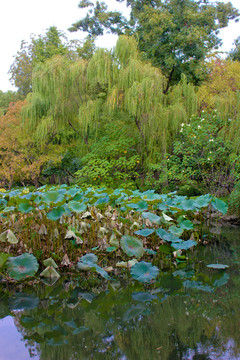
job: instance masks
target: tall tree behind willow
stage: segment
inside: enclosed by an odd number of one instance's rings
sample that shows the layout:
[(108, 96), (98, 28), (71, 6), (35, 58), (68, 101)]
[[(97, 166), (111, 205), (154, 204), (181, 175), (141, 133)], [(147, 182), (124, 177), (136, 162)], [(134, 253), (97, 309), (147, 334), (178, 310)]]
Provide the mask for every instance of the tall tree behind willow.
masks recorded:
[[(79, 41), (68, 41), (68, 40), (64, 33), (59, 30), (54, 26), (51, 26), (44, 35), (40, 35), (36, 36), (32, 35), (29, 43), (26, 41), (22, 41), (20, 49), (15, 57), (15, 59), (9, 70), (11, 77), (10, 79), (13, 85), (15, 85), (22, 97), (26, 97), (27, 94), (32, 91), (32, 72), (36, 65), (43, 63), (50, 59), (54, 56), (59, 55), (65, 56), (69, 58), (76, 58), (81, 51), (82, 47)], [(90, 43), (88, 51), (94, 50), (94, 45)]]
[(146, 58), (151, 60), (152, 64), (161, 68), (168, 80), (163, 91), (167, 92), (170, 85), (179, 81), (183, 72), (189, 80), (196, 84), (204, 79), (205, 73), (202, 68), (202, 62), (205, 58), (207, 54), (221, 45), (221, 41), (218, 35), (219, 30), (227, 26), (230, 20), (238, 19), (239, 15), (238, 11), (234, 8), (230, 2), (226, 4), (219, 2), (214, 3), (209, 0), (146, 0), (142, 1), (136, 0), (115, 0), (118, 2), (124, 2), (130, 9), (130, 18), (126, 19), (119, 11), (108, 11), (107, 5), (104, 2), (83, 0), (79, 4), (79, 8), (89, 9), (86, 16), (72, 25), (69, 30), (74, 31), (80, 30), (88, 32), (90, 36), (95, 37), (101, 35), (106, 31), (118, 34), (122, 34), (135, 35), (138, 40), (139, 48)]

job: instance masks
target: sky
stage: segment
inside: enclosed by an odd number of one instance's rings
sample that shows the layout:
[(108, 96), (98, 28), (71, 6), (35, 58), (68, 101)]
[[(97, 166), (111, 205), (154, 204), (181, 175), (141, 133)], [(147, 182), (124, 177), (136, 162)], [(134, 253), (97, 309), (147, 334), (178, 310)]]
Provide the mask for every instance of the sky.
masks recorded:
[[(69, 39), (82, 39), (87, 35), (79, 32), (70, 33), (67, 29), (84, 15), (84, 11), (78, 8), (79, 0), (0, 0), (0, 47), (1, 51), (0, 58), (0, 91), (16, 90), (9, 81), (10, 75), (8, 73), (10, 66), (14, 60), (14, 56), (20, 48), (21, 42), (23, 40), (29, 41), (31, 34), (39, 35), (45, 33), (50, 26), (55, 26), (66, 34)], [(220, 31), (220, 36), (223, 40), (223, 44), (222, 51), (228, 51), (232, 48), (234, 40), (240, 35), (240, 22), (236, 23), (232, 21), (229, 27)], [(106, 35), (98, 40), (97, 45), (108, 48), (114, 46), (117, 37), (112, 35)], [(123, 4), (119, 4), (115, 5), (115, 1), (107, 0), (110, 9), (115, 10), (123, 10)], [(240, 11), (240, 0), (231, 0), (232, 4)], [(230, 0), (221, 0), (226, 3)]]

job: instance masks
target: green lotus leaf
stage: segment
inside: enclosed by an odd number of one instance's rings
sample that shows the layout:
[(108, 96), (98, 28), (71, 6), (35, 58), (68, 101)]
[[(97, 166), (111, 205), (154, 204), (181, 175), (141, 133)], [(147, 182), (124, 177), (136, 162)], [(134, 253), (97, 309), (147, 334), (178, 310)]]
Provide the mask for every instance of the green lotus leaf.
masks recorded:
[(144, 262), (146, 261), (142, 261), (136, 264), (132, 267), (130, 272), (132, 277), (140, 282), (149, 282), (156, 278), (157, 277), (159, 273), (159, 269), (155, 266), (154, 266), (150, 263)]
[(192, 240), (189, 240), (185, 241), (176, 243), (172, 243), (172, 247), (176, 249), (177, 250), (187, 250), (197, 245), (196, 241)]
[(212, 291), (213, 293), (213, 288), (212, 288), (208, 285), (204, 285), (200, 282), (192, 280), (187, 280), (183, 282), (184, 287), (188, 289), (194, 289), (203, 291), (211, 293)]
[(143, 247), (143, 245), (141, 241), (135, 237), (131, 236), (122, 236), (120, 241), (121, 247), (126, 254), (131, 257), (135, 256), (137, 258), (141, 258), (143, 255), (145, 251)]
[(67, 204), (69, 208), (69, 209), (74, 212), (79, 213), (86, 211), (87, 207), (87, 205), (83, 203), (80, 203), (76, 201), (71, 201)]
[(91, 253), (87, 254), (81, 257), (80, 260), (82, 262), (91, 262), (95, 264), (97, 263), (98, 259), (98, 258), (95, 254)]
[(33, 209), (34, 211), (34, 207), (33, 207), (28, 203), (20, 203), (18, 206), (18, 211), (22, 212), (23, 213), (28, 213), (32, 211)]
[(25, 253), (21, 255), (16, 257), (9, 257), (8, 261), (7, 262), (7, 269), (10, 277), (16, 280), (22, 280), (28, 277), (34, 276), (38, 270), (39, 265), (35, 256), (31, 254), (27, 253)]
[(11, 244), (17, 244), (18, 242), (18, 240), (10, 229), (7, 230), (1, 234), (0, 235), (0, 242), (9, 242)]
[(208, 268), (217, 269), (224, 269), (229, 268), (229, 265), (220, 264), (216, 263), (218, 264), (208, 264), (207, 266)]
[(145, 253), (146, 252), (150, 255), (156, 255), (157, 253), (157, 252), (151, 249), (145, 249)]
[(134, 232), (134, 233), (141, 236), (146, 237), (150, 235), (155, 232), (155, 229), (143, 229), (139, 230)]
[(51, 278), (49, 279), (55, 278), (59, 278), (60, 276), (53, 266), (47, 266), (47, 268), (43, 271), (41, 272), (40, 276), (42, 277)]
[(222, 214), (226, 214), (228, 210), (228, 207), (226, 203), (222, 200), (215, 198), (211, 203), (214, 209), (222, 213)]
[(160, 224), (161, 220), (161, 218), (157, 215), (153, 213), (149, 212), (144, 212), (143, 211), (142, 216), (144, 219), (148, 219), (152, 222), (155, 223)]
[(63, 201), (64, 199), (64, 195), (62, 194), (60, 194), (56, 191), (48, 191), (43, 194), (42, 199), (47, 203), (52, 203), (56, 204)]
[(7, 261), (10, 256), (10, 254), (5, 253), (1, 252), (0, 255), (0, 269), (5, 266), (5, 265)]
[(224, 285), (227, 284), (230, 278), (230, 275), (226, 273), (224, 273), (224, 274), (221, 278), (214, 281), (213, 286), (215, 287), (219, 287)]
[(166, 254), (171, 254), (173, 250), (173, 248), (171, 246), (164, 244), (159, 247), (159, 251)]
[(62, 206), (60, 206), (55, 208), (47, 214), (47, 218), (54, 221), (58, 220), (63, 214), (64, 212), (65, 214), (65, 208)]
[(47, 258), (49, 259), (45, 259), (43, 262), (44, 266), (46, 267), (50, 266), (56, 269), (57, 267), (58, 269), (58, 266), (55, 261), (51, 258)]
[(112, 252), (116, 250), (118, 248), (114, 246), (111, 247), (108, 247), (106, 250), (106, 252)]

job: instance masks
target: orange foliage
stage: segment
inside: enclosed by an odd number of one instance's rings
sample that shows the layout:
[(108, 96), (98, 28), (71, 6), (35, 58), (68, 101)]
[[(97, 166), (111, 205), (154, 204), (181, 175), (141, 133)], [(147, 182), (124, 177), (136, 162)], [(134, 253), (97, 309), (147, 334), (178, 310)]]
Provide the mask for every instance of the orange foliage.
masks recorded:
[(37, 146), (31, 136), (24, 131), (24, 125), (21, 119), (21, 112), (22, 108), (26, 103), (26, 101), (19, 101), (15, 103), (11, 103), (7, 112), (4, 116), (0, 117), (0, 180), (1, 186), (6, 186), (11, 187), (13, 183), (20, 183), (25, 186), (25, 182), (34, 184), (34, 185), (38, 186), (38, 180), (42, 169), (45, 163), (57, 156), (56, 149), (50, 144), (46, 144), (41, 149)]

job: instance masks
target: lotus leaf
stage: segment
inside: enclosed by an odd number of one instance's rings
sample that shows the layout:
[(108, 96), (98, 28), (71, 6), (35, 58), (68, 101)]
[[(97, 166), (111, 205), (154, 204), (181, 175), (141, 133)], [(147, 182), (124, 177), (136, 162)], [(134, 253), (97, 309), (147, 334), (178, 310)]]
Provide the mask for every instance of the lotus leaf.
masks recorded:
[(56, 269), (57, 267), (58, 269), (58, 266), (52, 258), (49, 258), (43, 261), (44, 266), (48, 267), (49, 266), (50, 266)]
[(174, 247), (177, 251), (178, 249), (183, 250), (187, 250), (197, 245), (196, 241), (192, 240), (186, 240), (188, 241), (184, 241), (180, 243), (181, 242), (177, 243), (172, 243), (172, 247)]
[(87, 205), (83, 203), (80, 203), (76, 201), (70, 201), (68, 204), (69, 209), (74, 212), (79, 213), (86, 211), (87, 207)]
[(140, 229), (142, 230), (135, 231), (135, 234), (145, 237), (149, 236), (150, 235), (155, 232), (155, 229)]
[(114, 246), (113, 247), (109, 247), (105, 250), (108, 252), (112, 252), (116, 250), (118, 248)]
[(17, 244), (18, 242), (18, 240), (10, 229), (7, 230), (1, 234), (0, 235), (0, 242), (6, 242), (6, 241), (10, 243), (11, 244)]
[(214, 209), (222, 213), (222, 214), (226, 214), (228, 210), (228, 207), (226, 203), (222, 200), (215, 198), (211, 203)]
[(193, 289), (200, 290), (211, 293), (212, 291), (213, 293), (213, 288), (212, 288), (208, 285), (204, 285), (200, 282), (192, 280), (187, 280), (183, 282), (184, 287), (188, 289)]
[(157, 252), (151, 249), (145, 249), (145, 253), (146, 252), (150, 255), (156, 255), (157, 253)]
[(95, 254), (91, 253), (87, 254), (81, 257), (80, 260), (82, 262), (91, 262), (95, 264), (97, 263), (98, 259), (98, 258)]
[(211, 264), (207, 265), (208, 268), (217, 269), (224, 269), (229, 268), (229, 265), (220, 264), (216, 263), (218, 264)]
[(49, 192), (45, 192), (42, 196), (42, 199), (47, 203), (52, 203), (56, 204), (63, 201), (64, 199), (64, 195), (62, 194), (60, 194), (56, 191), (47, 191)]
[(59, 206), (59, 207), (54, 208), (52, 211), (47, 214), (47, 218), (54, 221), (58, 220), (65, 212), (65, 208), (63, 206)]
[(174, 219), (170, 217), (163, 212), (162, 211), (162, 215), (165, 221), (171, 221)]
[(122, 268), (126, 268), (129, 269), (137, 263), (138, 263), (138, 260), (137, 259), (134, 259), (130, 260), (128, 262), (124, 262), (124, 261), (116, 263), (116, 267)]
[(28, 213), (32, 211), (33, 210), (35, 209), (28, 203), (22, 203), (18, 205), (18, 211), (19, 211), (23, 213)]
[(154, 266), (150, 263), (144, 262), (146, 261), (142, 261), (136, 264), (131, 268), (131, 272), (130, 272), (132, 277), (140, 282), (149, 282), (156, 278), (157, 277), (159, 273), (159, 269), (155, 266)]
[(39, 265), (34, 255), (26, 253), (16, 257), (9, 257), (7, 264), (7, 266), (8, 272), (10, 277), (16, 280), (22, 280), (28, 277), (34, 276), (36, 273), (38, 269)]
[(40, 276), (42, 277), (51, 278), (49, 279), (55, 278), (59, 278), (60, 276), (53, 266), (47, 266), (47, 268), (43, 271), (41, 272)]
[(215, 287), (219, 287), (224, 285), (227, 284), (230, 278), (230, 275), (226, 273), (224, 273), (224, 274), (221, 278), (214, 281), (213, 286)]
[(148, 219), (152, 222), (155, 223), (160, 224), (161, 218), (157, 215), (153, 213), (149, 212), (144, 212), (143, 211), (142, 216), (144, 219)]
[(121, 246), (123, 250), (127, 255), (131, 257), (134, 256), (137, 258), (141, 258), (142, 257), (144, 253), (144, 249), (141, 241), (135, 237), (131, 236), (122, 236), (120, 242)]

